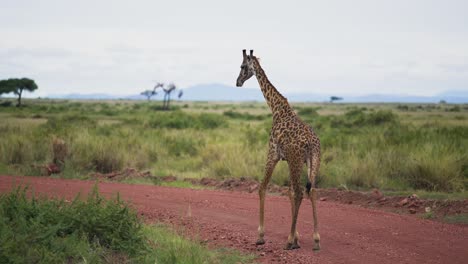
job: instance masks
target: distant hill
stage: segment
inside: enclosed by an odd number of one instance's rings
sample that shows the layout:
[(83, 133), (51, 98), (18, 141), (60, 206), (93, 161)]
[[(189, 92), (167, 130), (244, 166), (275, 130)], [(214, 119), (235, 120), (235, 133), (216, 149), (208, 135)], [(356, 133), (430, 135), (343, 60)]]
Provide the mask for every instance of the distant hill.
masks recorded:
[[(201, 84), (182, 89), (184, 92), (182, 99), (186, 101), (263, 101), (264, 97), (260, 89), (244, 88), (235, 87), (222, 84)], [(337, 95), (345, 98), (342, 102), (378, 102), (389, 103), (393, 102), (410, 103), (437, 103), (443, 100), (449, 103), (468, 103), (468, 91), (454, 90), (456, 91), (447, 91), (435, 96), (420, 96), (393, 94), (373, 94), (361, 96), (355, 96)], [(48, 98), (75, 99), (102, 99), (106, 100), (115, 99), (142, 100), (146, 100), (146, 97), (137, 94), (133, 95), (114, 95), (99, 93), (93, 94), (85, 94), (49, 95)], [(284, 93), (284, 95), (289, 101), (298, 102), (321, 102), (328, 101), (331, 96), (337, 94), (327, 94), (307, 93), (303, 92), (301, 93)], [(162, 93), (154, 97), (153, 100), (162, 100)]]

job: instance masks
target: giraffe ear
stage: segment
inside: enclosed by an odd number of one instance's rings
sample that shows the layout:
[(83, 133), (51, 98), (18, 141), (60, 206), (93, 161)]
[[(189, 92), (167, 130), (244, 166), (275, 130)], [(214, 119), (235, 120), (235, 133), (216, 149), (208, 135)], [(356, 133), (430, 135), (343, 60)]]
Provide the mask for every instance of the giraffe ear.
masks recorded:
[(250, 50), (250, 56), (253, 56), (253, 50)]

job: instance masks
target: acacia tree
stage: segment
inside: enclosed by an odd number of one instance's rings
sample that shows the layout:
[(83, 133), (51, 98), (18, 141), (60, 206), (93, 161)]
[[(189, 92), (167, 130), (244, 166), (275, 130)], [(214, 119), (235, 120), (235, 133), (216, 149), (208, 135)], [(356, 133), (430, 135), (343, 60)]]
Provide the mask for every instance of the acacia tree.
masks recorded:
[(148, 101), (150, 101), (151, 97), (157, 95), (157, 91), (156, 93), (157, 88), (162, 87), (165, 85), (162, 83), (158, 83), (154, 86), (153, 90), (146, 90), (140, 93), (140, 95), (146, 96)]
[(22, 79), (14, 78), (9, 78), (11, 79), (4, 80), (0, 80), (0, 94), (4, 94), (13, 93), (18, 96), (18, 100), (17, 107), (21, 107), (21, 103), (22, 95), (24, 90), (31, 92), (37, 89), (38, 89), (38, 87), (34, 80), (26, 78), (20, 78)]
[(342, 97), (332, 96), (330, 98), (330, 103), (333, 103), (334, 101), (343, 100), (343, 98)]
[(146, 90), (140, 93), (140, 94), (147, 97), (147, 100), (150, 101), (151, 97), (157, 95), (157, 92), (154, 90)]

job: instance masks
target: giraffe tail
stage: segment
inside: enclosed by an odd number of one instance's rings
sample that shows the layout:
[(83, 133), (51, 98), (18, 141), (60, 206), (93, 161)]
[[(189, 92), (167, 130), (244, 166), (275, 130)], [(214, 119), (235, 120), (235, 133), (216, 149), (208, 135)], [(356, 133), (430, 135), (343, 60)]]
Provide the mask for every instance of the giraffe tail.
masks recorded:
[(310, 191), (312, 187), (312, 183), (310, 182), (309, 178), (307, 178), (306, 189), (308, 195), (310, 195)]
[(320, 164), (320, 154), (318, 153), (312, 153), (310, 157), (310, 158), (307, 159), (308, 175), (307, 179), (306, 188), (307, 194), (310, 195), (310, 192), (312, 188), (316, 188), (316, 177), (318, 173)]

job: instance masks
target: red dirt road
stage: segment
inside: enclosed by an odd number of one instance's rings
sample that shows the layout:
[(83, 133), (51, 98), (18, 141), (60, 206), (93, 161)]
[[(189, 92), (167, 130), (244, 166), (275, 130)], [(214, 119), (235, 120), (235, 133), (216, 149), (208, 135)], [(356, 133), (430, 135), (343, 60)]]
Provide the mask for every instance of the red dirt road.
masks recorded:
[[(259, 256), (258, 261), (266, 263), (278, 262), (283, 263), (417, 263), (468, 263), (468, 227), (446, 224), (380, 211), (361, 208), (356, 206), (324, 201), (318, 202), (319, 218), (322, 251), (312, 252), (312, 211), (310, 201), (304, 199), (299, 215), (298, 225), (301, 249), (286, 252), (282, 249), (286, 241), (290, 226), (290, 203), (288, 197), (268, 196), (266, 202), (265, 225), (265, 238), (267, 242), (264, 246), (254, 246), (258, 221), (258, 199), (256, 194), (207, 190), (196, 190), (140, 185), (131, 185), (115, 183), (99, 183), (99, 189), (102, 194), (109, 196), (118, 192), (151, 222), (160, 221), (182, 228), (188, 233), (195, 233), (209, 245), (217, 245), (233, 247), (245, 252), (255, 253)], [(37, 193), (71, 199), (78, 193), (86, 193), (95, 185), (92, 181), (66, 180), (38, 177), (22, 177), (0, 176), (0, 193), (8, 192), (15, 186), (28, 184)]]

